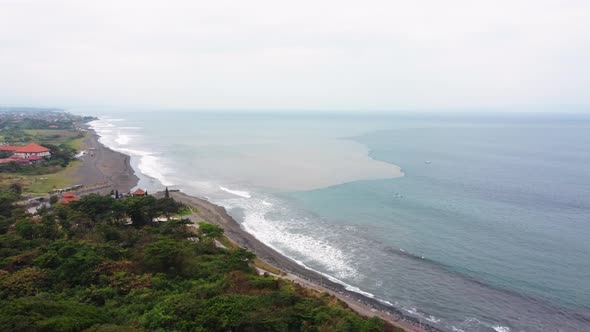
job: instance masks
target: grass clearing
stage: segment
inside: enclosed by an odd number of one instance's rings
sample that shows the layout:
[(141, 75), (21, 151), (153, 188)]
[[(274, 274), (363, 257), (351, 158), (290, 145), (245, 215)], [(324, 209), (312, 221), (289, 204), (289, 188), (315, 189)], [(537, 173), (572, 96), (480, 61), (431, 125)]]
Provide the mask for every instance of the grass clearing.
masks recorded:
[(78, 161), (72, 161), (68, 167), (58, 172), (50, 174), (30, 176), (26, 176), (30, 181), (30, 185), (25, 187), (25, 191), (28, 192), (38, 194), (46, 194), (53, 189), (69, 187), (77, 183), (79, 181), (73, 175), (82, 162)]
[(27, 175), (7, 173), (0, 173), (0, 185), (9, 185), (13, 183), (18, 183), (22, 185), (24, 193), (32, 195), (45, 195), (50, 191), (57, 188), (63, 188), (71, 186), (77, 183), (78, 179), (73, 175), (82, 162), (79, 161), (72, 161), (69, 166), (55, 173), (36, 175)]
[(81, 151), (85, 149), (84, 144), (84, 139), (87, 137), (88, 133), (89, 132), (84, 132), (82, 137), (78, 137), (70, 139), (66, 142), (64, 143), (67, 145), (71, 148), (76, 150), (77, 151)]
[(191, 215), (194, 211), (194, 213), (198, 213), (198, 209), (196, 208), (194, 208), (187, 206), (186, 207), (179, 210), (177, 214), (177, 215), (183, 217), (181, 216), (186, 216)]
[(263, 261), (258, 258), (257, 257), (254, 261), (254, 265), (259, 268), (266, 271), (270, 272), (276, 275), (283, 275), (283, 272), (275, 267)]
[(74, 130), (69, 130), (61, 129), (63, 130), (40, 129), (28, 129), (23, 131), (25, 134), (30, 136), (32, 141), (36, 142), (40, 144), (51, 144), (56, 145), (65, 144), (71, 148), (75, 149), (78, 151), (82, 150), (83, 146), (83, 141), (87, 134), (87, 132), (81, 132)]
[[(66, 168), (59, 169), (58, 171), (53, 173), (29, 175), (16, 173), (0, 173), (0, 184), (4, 185), (8, 185), (12, 183), (19, 183), (23, 186), (23, 190), (26, 194), (37, 195), (45, 195), (50, 191), (54, 189), (69, 187), (79, 182), (79, 178), (73, 177), (81, 162), (77, 160), (72, 160)], [(71, 130), (30, 129), (24, 130), (25, 134), (30, 136), (34, 142), (41, 144), (50, 144), (57, 145), (64, 144), (78, 151), (84, 150), (84, 139), (88, 133)]]
[(229, 239), (228, 237), (224, 236), (222, 237), (217, 240), (227, 248), (239, 248), (239, 245), (238, 245)]

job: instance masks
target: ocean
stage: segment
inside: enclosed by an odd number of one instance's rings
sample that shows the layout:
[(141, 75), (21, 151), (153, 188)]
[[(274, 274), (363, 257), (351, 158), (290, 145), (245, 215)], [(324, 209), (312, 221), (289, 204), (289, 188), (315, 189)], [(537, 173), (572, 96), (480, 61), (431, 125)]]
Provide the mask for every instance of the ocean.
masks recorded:
[(207, 112), (100, 110), (73, 111), (100, 117), (91, 123), (105, 145), (132, 156), (131, 163), (140, 178), (139, 186), (150, 191), (162, 190), (166, 186), (200, 196), (223, 206), (249, 232), (278, 251), (354, 291), (389, 304), (444, 331), (590, 331), (590, 116), (567, 114), (403, 113)]

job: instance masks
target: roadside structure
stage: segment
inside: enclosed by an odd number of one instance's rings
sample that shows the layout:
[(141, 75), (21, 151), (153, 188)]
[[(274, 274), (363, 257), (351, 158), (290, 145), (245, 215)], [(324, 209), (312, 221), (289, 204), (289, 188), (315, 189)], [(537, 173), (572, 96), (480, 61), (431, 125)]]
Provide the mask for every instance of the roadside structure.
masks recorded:
[(78, 197), (72, 192), (66, 192), (63, 197), (59, 202), (63, 204), (69, 204), (70, 202), (78, 200)]
[(134, 191), (131, 195), (134, 196), (144, 196), (146, 195), (146, 191), (145, 191), (140, 188), (138, 188), (138, 189)]

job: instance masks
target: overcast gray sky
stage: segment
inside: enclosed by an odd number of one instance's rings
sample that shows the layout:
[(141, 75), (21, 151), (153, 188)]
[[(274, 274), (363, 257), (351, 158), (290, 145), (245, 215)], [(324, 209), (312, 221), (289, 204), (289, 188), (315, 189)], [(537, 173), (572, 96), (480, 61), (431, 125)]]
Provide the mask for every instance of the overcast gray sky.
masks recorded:
[(99, 106), (258, 109), (399, 109), (551, 107), (555, 105), (590, 105), (590, 0), (502, 0), (488, 1), (466, 0), (382, 0), (334, 0), (164, 1), (0, 0), (0, 105), (36, 105), (72, 107)]

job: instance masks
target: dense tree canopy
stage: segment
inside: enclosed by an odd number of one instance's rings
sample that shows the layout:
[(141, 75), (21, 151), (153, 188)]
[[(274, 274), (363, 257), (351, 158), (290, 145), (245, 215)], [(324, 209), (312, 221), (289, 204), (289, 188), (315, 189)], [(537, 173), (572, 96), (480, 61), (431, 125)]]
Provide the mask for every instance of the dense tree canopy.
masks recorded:
[(0, 219), (9, 224), (0, 230), (0, 331), (383, 331), (382, 320), (361, 318), (352, 312), (341, 302), (325, 294), (315, 294), (288, 281), (258, 275), (251, 264), (256, 256), (247, 250), (218, 248), (212, 240), (223, 236), (223, 230), (215, 225), (201, 223), (196, 234), (188, 225), (190, 221), (174, 219), (153, 223), (154, 218), (163, 215), (172, 217), (181, 205), (168, 199), (158, 200), (150, 196), (133, 197), (117, 200), (109, 196), (89, 195), (70, 205), (57, 204), (39, 216), (33, 217), (14, 207), (15, 193), (0, 193)]

